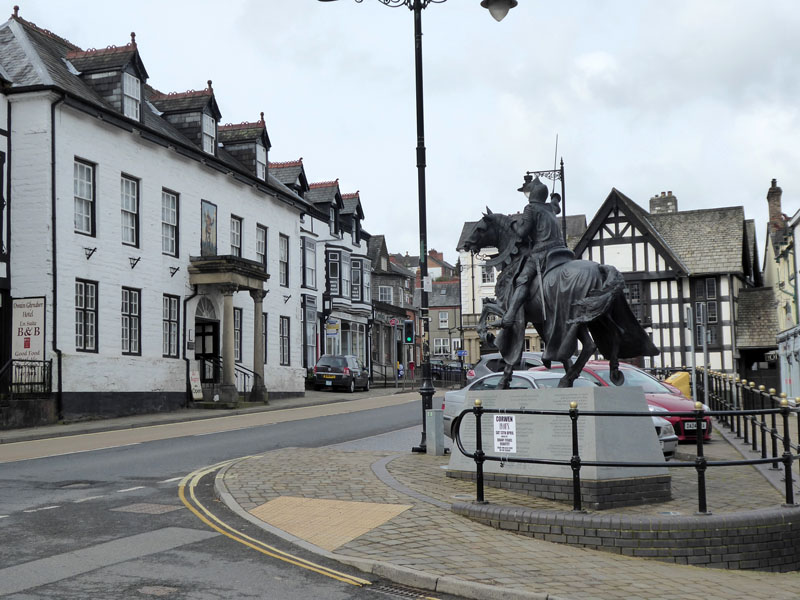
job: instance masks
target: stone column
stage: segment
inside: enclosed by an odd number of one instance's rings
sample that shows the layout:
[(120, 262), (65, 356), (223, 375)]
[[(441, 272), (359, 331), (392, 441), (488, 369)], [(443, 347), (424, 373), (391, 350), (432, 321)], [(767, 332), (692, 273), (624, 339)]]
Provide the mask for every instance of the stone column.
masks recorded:
[(220, 286), (220, 290), (223, 295), (223, 321), (222, 325), (223, 331), (222, 358), (223, 365), (222, 384), (220, 387), (220, 400), (228, 402), (238, 402), (238, 394), (235, 384), (234, 326), (233, 295), (238, 289), (238, 286), (230, 284)]
[(262, 334), (263, 322), (263, 299), (266, 294), (266, 290), (260, 289), (258, 290), (250, 290), (250, 294), (253, 299), (254, 305), (254, 364), (253, 368), (254, 374), (254, 380), (250, 395), (250, 402), (262, 402), (267, 403), (267, 391), (264, 382), (264, 350)]

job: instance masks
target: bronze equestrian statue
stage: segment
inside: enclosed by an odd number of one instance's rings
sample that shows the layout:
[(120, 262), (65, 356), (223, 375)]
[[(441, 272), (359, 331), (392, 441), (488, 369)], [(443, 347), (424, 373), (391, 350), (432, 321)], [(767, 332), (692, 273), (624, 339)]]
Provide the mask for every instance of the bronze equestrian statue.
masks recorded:
[[(559, 387), (570, 387), (596, 349), (609, 361), (612, 382), (620, 386), (625, 379), (618, 367), (619, 359), (660, 353), (634, 316), (624, 296), (625, 281), (621, 273), (612, 266), (576, 259), (563, 240), (556, 215), (560, 212), (558, 195), (554, 193), (547, 203), (548, 188), (537, 179), (527, 177), (521, 190), (530, 200), (523, 213), (511, 216), (487, 212), (464, 241), (460, 249), (477, 252), (484, 248), (496, 248), (498, 253), (484, 264), (501, 270), (495, 286), (496, 301), (485, 302), (479, 325), (479, 334), (488, 336), (488, 315), (499, 316), (501, 329), (495, 340), (505, 362), (503, 387), (507, 387), (514, 366), (521, 358), (527, 324), (532, 324), (545, 343), (544, 362), (548, 369), (553, 361), (562, 362), (566, 372), (559, 383)], [(580, 341), (580, 354), (573, 361)]]

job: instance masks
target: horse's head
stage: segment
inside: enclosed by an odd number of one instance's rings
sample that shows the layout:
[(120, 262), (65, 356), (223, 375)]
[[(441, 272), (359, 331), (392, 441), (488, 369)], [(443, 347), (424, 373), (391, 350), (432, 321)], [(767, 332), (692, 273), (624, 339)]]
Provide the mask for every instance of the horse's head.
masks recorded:
[(483, 216), (481, 220), (475, 223), (471, 232), (464, 239), (459, 250), (463, 250), (473, 252), (479, 252), (482, 248), (497, 247), (498, 243), (499, 235), (502, 229), (498, 220), (506, 216), (494, 213), (487, 207), (487, 211)]

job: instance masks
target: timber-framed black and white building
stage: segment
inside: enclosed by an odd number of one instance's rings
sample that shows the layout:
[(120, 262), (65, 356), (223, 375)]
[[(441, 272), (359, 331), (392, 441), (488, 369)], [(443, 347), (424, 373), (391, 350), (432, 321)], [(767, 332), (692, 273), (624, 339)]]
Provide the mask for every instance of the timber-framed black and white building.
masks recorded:
[[(728, 372), (744, 372), (749, 361), (743, 354), (757, 354), (761, 348), (741, 348), (739, 343), (751, 337), (749, 331), (739, 329), (739, 299), (742, 291), (762, 287), (753, 221), (745, 218), (743, 206), (679, 211), (676, 197), (670, 191), (651, 198), (649, 213), (618, 190), (612, 189), (574, 249), (577, 257), (615, 266), (624, 274), (627, 284), (626, 294), (634, 312), (661, 352), (659, 356), (643, 359), (644, 366), (659, 368), (679, 368), (691, 365), (692, 332), (697, 340), (696, 365), (704, 364), (700, 334), (696, 316), (702, 307), (708, 315), (707, 333), (710, 369)], [(686, 320), (688, 306), (693, 308), (694, 321), (690, 328)]]

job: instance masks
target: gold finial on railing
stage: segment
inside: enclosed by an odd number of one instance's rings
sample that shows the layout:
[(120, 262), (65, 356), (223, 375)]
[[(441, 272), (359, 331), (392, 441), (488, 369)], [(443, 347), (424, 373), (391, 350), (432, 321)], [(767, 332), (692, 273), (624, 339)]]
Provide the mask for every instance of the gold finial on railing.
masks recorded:
[(748, 381), (745, 379), (741, 379), (741, 384), (742, 386), (746, 386), (748, 385)]
[(735, 380), (736, 383), (739, 383), (744, 381), (745, 380), (740, 380), (740, 376), (736, 375)]
[(573, 410), (577, 409), (578, 405), (577, 402), (573, 401), (571, 401), (569, 405), (571, 410)]
[(476, 407), (480, 407), (482, 406), (482, 402), (481, 400), (476, 398), (474, 402), (474, 406)]
[(787, 398), (787, 394), (785, 392), (781, 392), (779, 395), (779, 397), (783, 399)]
[(762, 384), (758, 386), (759, 391), (765, 391), (766, 387)]
[(756, 384), (755, 383), (755, 382), (751, 380), (749, 383), (749, 387), (754, 388)]
[(703, 404), (699, 401), (695, 403), (695, 408), (696, 410), (701, 411), (703, 410)]
[(785, 394), (782, 394), (783, 396), (780, 402), (780, 406), (783, 408), (784, 408), (789, 406), (789, 403), (785, 396)]
[(776, 393), (776, 389), (774, 388), (769, 388), (768, 392), (769, 392), (770, 395), (775, 395)]

